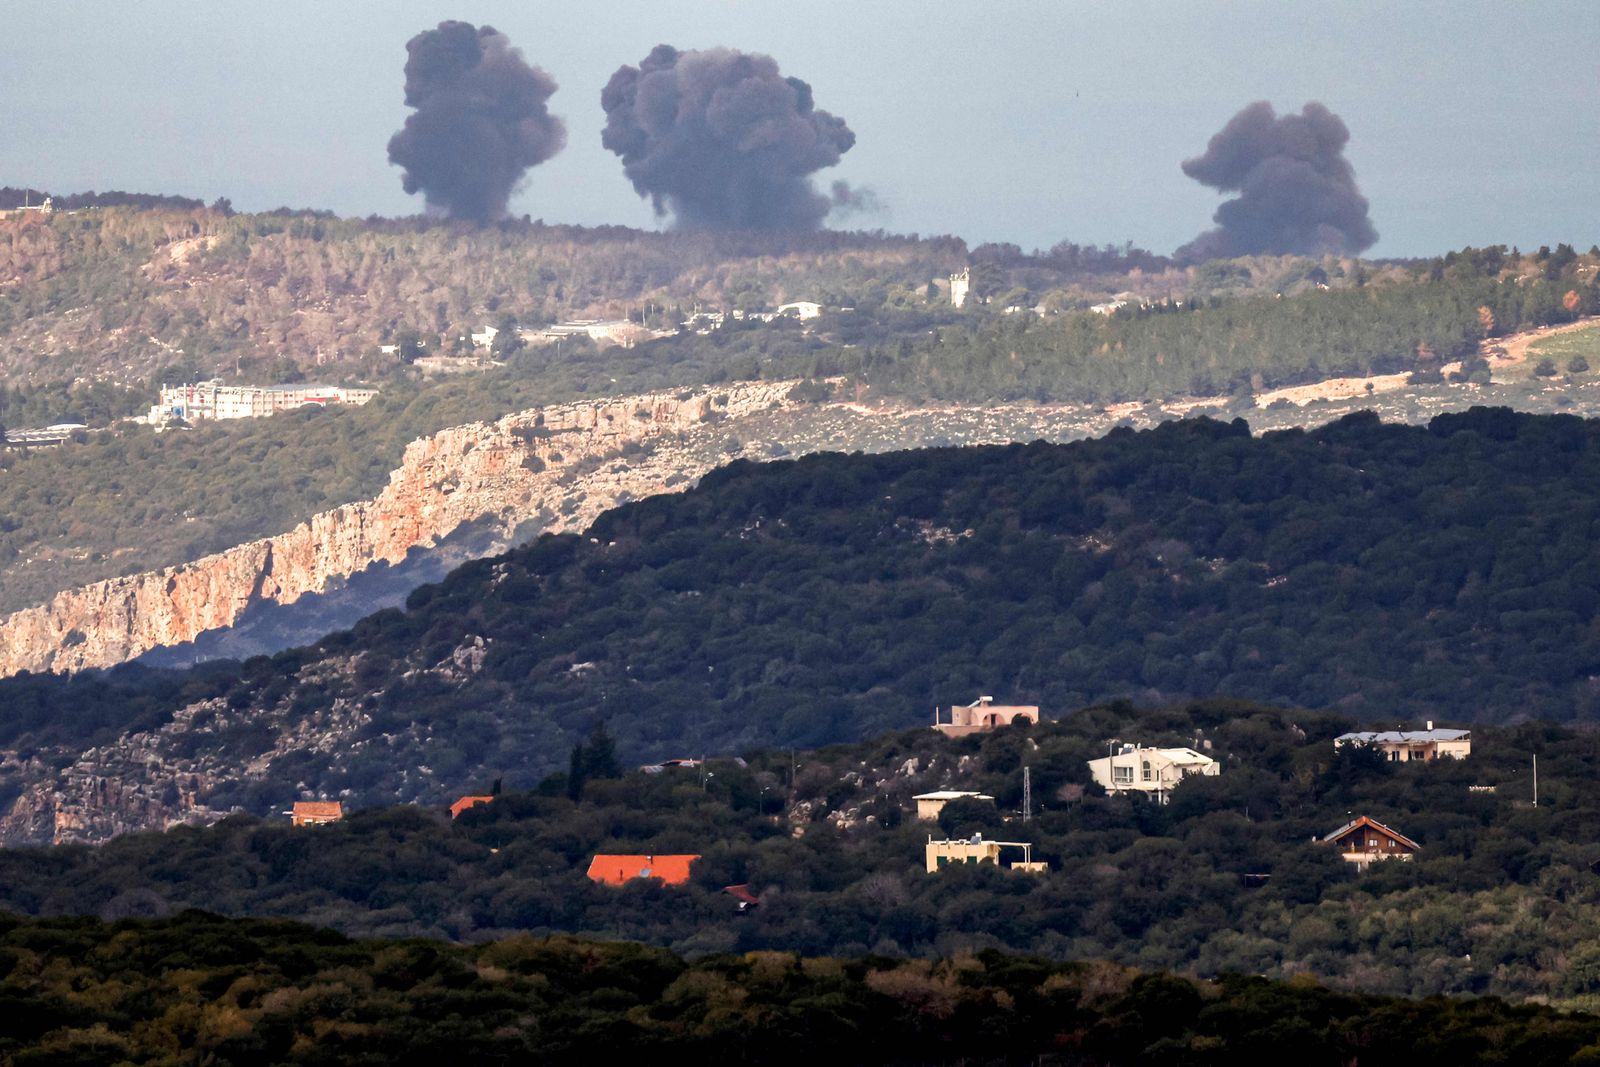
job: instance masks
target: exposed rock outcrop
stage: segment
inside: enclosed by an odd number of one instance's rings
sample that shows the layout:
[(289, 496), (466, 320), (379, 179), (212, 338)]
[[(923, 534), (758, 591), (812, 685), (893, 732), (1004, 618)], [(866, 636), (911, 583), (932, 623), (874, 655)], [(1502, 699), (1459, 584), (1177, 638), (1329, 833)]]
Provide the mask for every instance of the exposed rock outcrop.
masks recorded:
[(542, 516), (546, 530), (582, 530), (602, 511), (628, 498), (692, 484), (712, 463), (686, 444), (714, 432), (714, 423), (783, 407), (793, 382), (757, 383), (689, 393), (660, 393), (534, 409), (488, 422), (455, 427), (412, 442), (382, 494), (319, 514), (282, 535), (250, 542), (176, 567), (105, 581), (60, 593), (46, 603), (0, 619), (0, 677), (24, 671), (69, 671), (118, 664), (157, 647), (188, 643), (206, 631), (231, 625), (251, 605), (263, 602), (290, 603), (378, 562), (399, 563), (412, 548), (432, 545), (466, 523), (488, 521), (508, 532), (527, 520)]

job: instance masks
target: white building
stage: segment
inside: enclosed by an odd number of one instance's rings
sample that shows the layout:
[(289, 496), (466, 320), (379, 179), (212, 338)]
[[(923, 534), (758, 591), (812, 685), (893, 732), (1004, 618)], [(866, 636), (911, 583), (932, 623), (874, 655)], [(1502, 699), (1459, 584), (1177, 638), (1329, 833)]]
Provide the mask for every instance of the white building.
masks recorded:
[(949, 275), (950, 296), (951, 304), (957, 308), (963, 307), (970, 290), (970, 269), (964, 268), (962, 271)]
[(776, 310), (779, 316), (791, 317), (803, 320), (813, 319), (820, 316), (823, 309), (820, 303), (809, 301), (797, 301), (779, 305)]
[(471, 343), (475, 348), (491, 348), (499, 331), (495, 326), (485, 325), (478, 331), (469, 334)]
[(1193, 775), (1216, 776), (1220, 774), (1220, 765), (1212, 758), (1190, 748), (1145, 748), (1135, 744), (1124, 744), (1112, 755), (1087, 762), (1094, 780), (1110, 793), (1139, 792), (1155, 795), (1164, 804), (1168, 793), (1184, 779)]
[(1471, 754), (1471, 732), (1465, 730), (1441, 728), (1436, 730), (1432, 721), (1427, 721), (1425, 731), (1371, 731), (1346, 733), (1334, 739), (1336, 750), (1352, 745), (1377, 748), (1390, 762), (1403, 762), (1433, 760), (1444, 758), (1465, 759)]
[(175, 418), (190, 422), (213, 419), (230, 419), (262, 417), (307, 406), (363, 405), (377, 395), (377, 390), (323, 385), (225, 386), (218, 378), (209, 381), (161, 388), (159, 402), (150, 409), (145, 421), (159, 425)]

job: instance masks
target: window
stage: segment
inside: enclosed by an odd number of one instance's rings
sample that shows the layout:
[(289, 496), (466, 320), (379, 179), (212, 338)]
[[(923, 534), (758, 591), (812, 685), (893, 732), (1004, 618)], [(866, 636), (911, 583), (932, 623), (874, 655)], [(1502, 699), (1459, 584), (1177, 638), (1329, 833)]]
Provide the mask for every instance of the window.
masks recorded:
[(1112, 769), (1112, 778), (1114, 783), (1119, 784), (1131, 784), (1133, 781), (1133, 768), (1130, 766), (1114, 766)]
[(1142, 761), (1142, 780), (1147, 782), (1152, 780), (1151, 765), (1149, 761)]

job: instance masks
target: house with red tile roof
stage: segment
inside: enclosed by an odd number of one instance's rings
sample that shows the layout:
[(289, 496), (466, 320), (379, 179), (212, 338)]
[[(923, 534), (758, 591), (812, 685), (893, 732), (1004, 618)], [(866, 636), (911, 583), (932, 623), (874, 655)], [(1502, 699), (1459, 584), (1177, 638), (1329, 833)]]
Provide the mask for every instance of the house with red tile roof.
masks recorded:
[(291, 813), (292, 826), (320, 825), (336, 822), (342, 819), (342, 803), (337, 801), (328, 802), (322, 801), (300, 801), (294, 803)]
[(450, 806), (450, 812), (452, 819), (457, 818), (462, 812), (479, 805), (491, 803), (496, 797), (489, 795), (473, 795), (471, 796), (462, 796)]
[(1323, 838), (1323, 842), (1336, 845), (1343, 860), (1355, 864), (1357, 871), (1363, 871), (1374, 862), (1395, 859), (1409, 861), (1420, 847), (1417, 843), (1395, 830), (1363, 814)]
[(657, 878), (669, 885), (679, 885), (688, 882), (691, 863), (700, 858), (700, 854), (648, 855), (596, 854), (588, 868), (587, 876), (594, 881), (619, 887), (636, 878)]

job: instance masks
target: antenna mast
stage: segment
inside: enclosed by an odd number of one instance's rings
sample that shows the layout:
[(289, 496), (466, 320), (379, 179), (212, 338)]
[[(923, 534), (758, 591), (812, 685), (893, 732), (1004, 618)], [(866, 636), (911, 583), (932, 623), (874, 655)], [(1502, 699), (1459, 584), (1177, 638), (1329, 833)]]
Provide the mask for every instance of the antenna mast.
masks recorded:
[(1023, 798), (1023, 823), (1030, 821), (1031, 817), (1031, 767), (1024, 765)]

